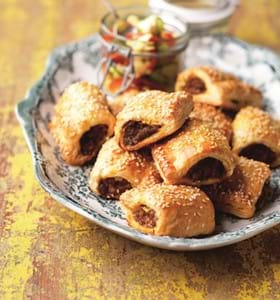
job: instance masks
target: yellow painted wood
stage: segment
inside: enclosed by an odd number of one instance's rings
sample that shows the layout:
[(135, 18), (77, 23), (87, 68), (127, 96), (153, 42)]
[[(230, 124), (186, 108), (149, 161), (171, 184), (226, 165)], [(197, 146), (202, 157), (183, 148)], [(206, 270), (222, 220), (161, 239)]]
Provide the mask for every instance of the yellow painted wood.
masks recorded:
[[(85, 37), (98, 29), (98, 21), (105, 11), (100, 0), (1, 0), (0, 5), (0, 254), (0, 299), (181, 299), (280, 299), (280, 230), (279, 226), (247, 241), (221, 249), (195, 253), (176, 253), (150, 248), (127, 240), (94, 225), (83, 218), (58, 204), (41, 189), (34, 176), (31, 158), (14, 114), (14, 105), (24, 97), (25, 92), (42, 73), (46, 58), (51, 49), (58, 45)], [(239, 37), (254, 43), (270, 46), (280, 51), (280, 0), (243, 0), (240, 8), (232, 20), (230, 31)], [(128, 0), (117, 0), (113, 3), (126, 5), (133, 2)]]

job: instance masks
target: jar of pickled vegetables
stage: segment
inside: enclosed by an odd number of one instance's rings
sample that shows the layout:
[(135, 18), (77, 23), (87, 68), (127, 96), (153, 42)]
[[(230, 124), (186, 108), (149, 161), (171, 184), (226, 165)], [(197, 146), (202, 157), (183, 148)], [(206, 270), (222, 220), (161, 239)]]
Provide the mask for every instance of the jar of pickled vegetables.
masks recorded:
[(108, 94), (115, 95), (130, 87), (140, 90), (150, 89), (169, 90), (173, 89), (177, 74), (183, 66), (183, 54), (189, 39), (189, 32), (187, 24), (175, 15), (164, 11), (152, 11), (145, 7), (128, 7), (117, 10), (117, 16), (112, 13), (108, 13), (102, 20), (100, 34), (103, 45), (103, 58), (100, 72), (102, 76), (101, 84)]

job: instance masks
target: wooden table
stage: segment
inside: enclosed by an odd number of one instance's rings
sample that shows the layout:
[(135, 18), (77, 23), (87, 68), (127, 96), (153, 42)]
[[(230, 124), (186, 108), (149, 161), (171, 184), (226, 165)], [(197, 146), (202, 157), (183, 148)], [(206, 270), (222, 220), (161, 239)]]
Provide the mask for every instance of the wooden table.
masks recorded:
[[(99, 19), (105, 11), (99, 0), (1, 0), (0, 5), (0, 139), (0, 299), (141, 299), (231, 299), (280, 299), (280, 225), (256, 237), (232, 246), (211, 251), (191, 253), (176, 253), (151, 248), (129, 241), (90, 223), (85, 219), (56, 203), (39, 185), (34, 176), (31, 158), (14, 113), (15, 104), (24, 97), (25, 92), (41, 74), (48, 54), (55, 46), (85, 37), (98, 29)], [(251, 42), (269, 46), (280, 51), (280, 0), (245, 0), (231, 22), (231, 32), (239, 37)], [(129, 4), (130, 0), (119, 0), (114, 3)]]

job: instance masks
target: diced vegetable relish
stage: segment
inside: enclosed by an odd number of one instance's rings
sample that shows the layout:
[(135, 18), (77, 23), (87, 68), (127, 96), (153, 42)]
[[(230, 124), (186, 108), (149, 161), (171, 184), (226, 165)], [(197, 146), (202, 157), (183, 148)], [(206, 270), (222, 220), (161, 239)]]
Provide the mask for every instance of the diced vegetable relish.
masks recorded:
[[(130, 47), (133, 54), (133, 62), (135, 77), (134, 83), (137, 87), (144, 82), (145, 87), (150, 86), (152, 88), (156, 87), (160, 89), (165, 89), (171, 82), (175, 80), (178, 70), (178, 66), (177, 55), (173, 53), (169, 55), (170, 49), (176, 42), (176, 37), (174, 33), (166, 29), (164, 22), (159, 16), (151, 15), (142, 19), (136, 15), (129, 15), (124, 19), (117, 19), (113, 24), (111, 28), (112, 35), (104, 33), (103, 37), (106, 41), (115, 43)], [(128, 61), (121, 53), (114, 53), (109, 56), (114, 62), (109, 70), (109, 76), (106, 78), (111, 82), (107, 86), (115, 88), (121, 84), (120, 78), (123, 77)], [(120, 35), (124, 39), (118, 39)]]

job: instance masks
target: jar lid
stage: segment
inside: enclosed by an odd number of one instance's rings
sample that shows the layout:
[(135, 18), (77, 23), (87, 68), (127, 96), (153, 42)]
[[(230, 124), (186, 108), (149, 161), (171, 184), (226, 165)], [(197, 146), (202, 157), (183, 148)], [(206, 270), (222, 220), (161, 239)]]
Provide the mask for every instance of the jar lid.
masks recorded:
[(161, 10), (166, 10), (176, 14), (182, 18), (183, 20), (191, 25), (205, 24), (222, 22), (233, 14), (239, 4), (239, 0), (190, 0), (186, 1), (180, 0), (149, 0), (149, 6), (153, 9)]

